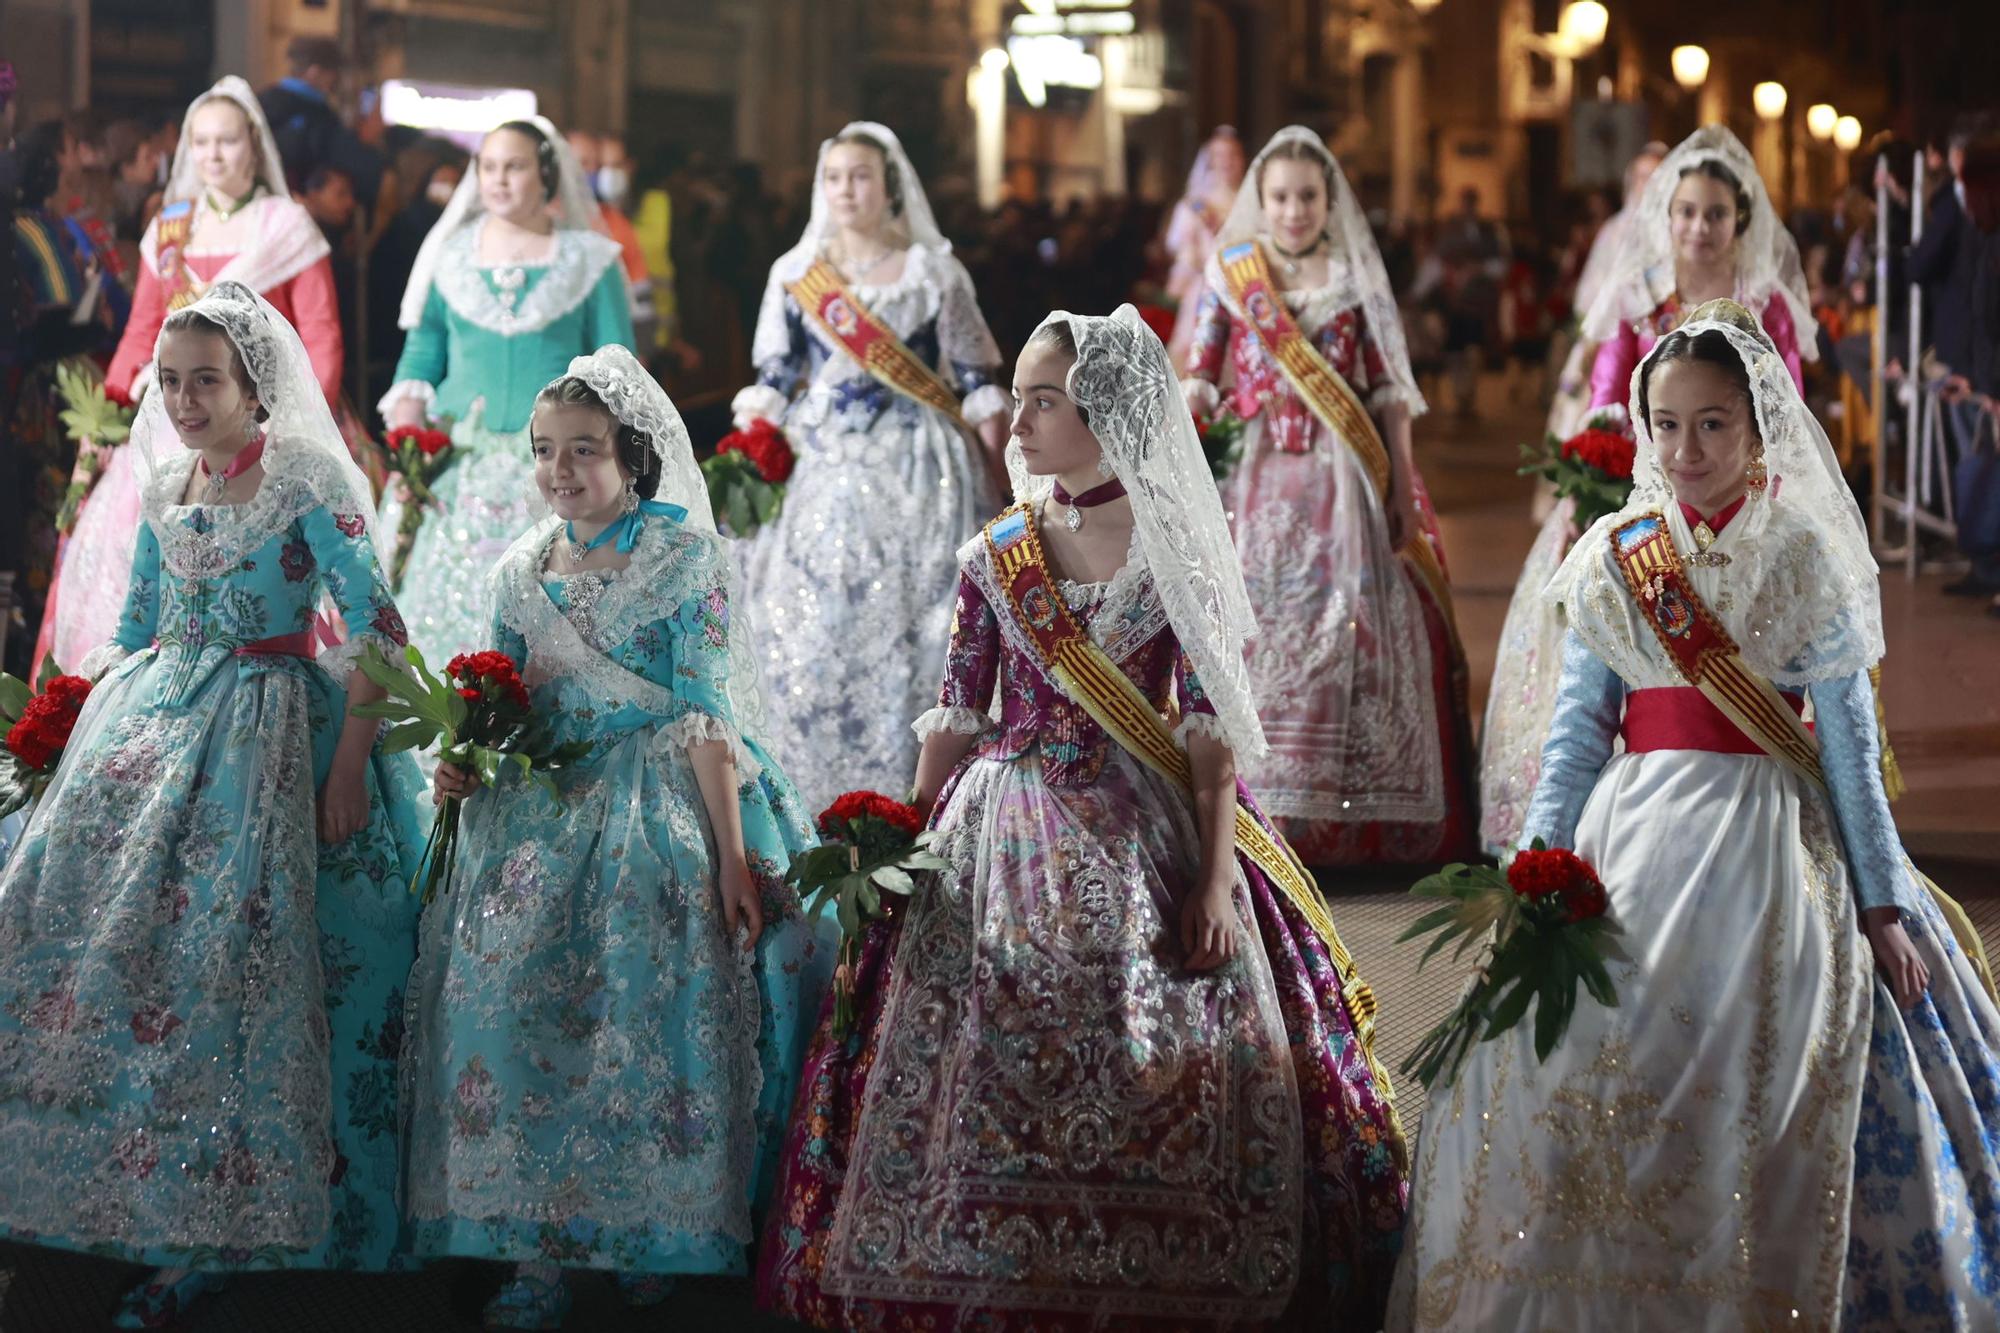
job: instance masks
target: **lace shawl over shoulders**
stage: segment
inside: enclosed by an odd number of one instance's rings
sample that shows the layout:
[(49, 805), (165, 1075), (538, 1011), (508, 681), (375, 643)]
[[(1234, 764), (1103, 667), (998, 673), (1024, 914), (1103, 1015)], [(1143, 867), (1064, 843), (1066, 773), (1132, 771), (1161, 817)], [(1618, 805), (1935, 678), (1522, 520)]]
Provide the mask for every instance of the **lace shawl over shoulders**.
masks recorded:
[[(617, 243), (592, 231), (559, 227), (554, 233), (554, 250), (547, 263), (503, 266), (480, 265), (476, 250), (480, 227), (477, 221), (462, 227), (447, 240), (439, 257), (433, 285), (450, 310), (479, 328), (507, 336), (537, 332), (581, 305), (620, 253)], [(486, 280), (485, 273), (499, 267), (542, 270), (539, 279), (510, 307)]]
[[(160, 542), (163, 567), (182, 578), (215, 578), (237, 566), (307, 513), (348, 496), (348, 483), (335, 459), (324, 450), (296, 445), (280, 436), (267, 444), (264, 456), (266, 472), (255, 495), (243, 503), (227, 505), (182, 504), (181, 498), (198, 457), (192, 449), (166, 461), (145, 484), (141, 511)], [(204, 520), (200, 528), (175, 520), (177, 511), (201, 510)], [(335, 513), (336, 520), (351, 518), (355, 533), (360, 533), (364, 515)]]

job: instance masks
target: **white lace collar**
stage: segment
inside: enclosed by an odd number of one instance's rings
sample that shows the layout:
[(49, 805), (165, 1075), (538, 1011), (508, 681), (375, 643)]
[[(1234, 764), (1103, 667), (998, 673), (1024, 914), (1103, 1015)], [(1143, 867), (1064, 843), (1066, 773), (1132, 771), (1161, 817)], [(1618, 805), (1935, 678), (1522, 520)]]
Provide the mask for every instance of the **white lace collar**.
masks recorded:
[[(165, 461), (145, 487), (141, 509), (161, 545), (163, 567), (180, 579), (217, 579), (239, 566), (298, 519), (324, 504), (323, 495), (346, 493), (333, 461), (316, 449), (287, 448), (282, 439), (266, 446), (264, 475), (255, 494), (241, 503), (218, 505), (180, 502), (197, 457), (192, 449)], [(362, 515), (335, 515), (336, 522), (352, 525), (355, 536), (364, 530)], [(203, 517), (199, 525), (182, 520), (197, 513)]]
[[(606, 270), (621, 255), (617, 243), (594, 232), (567, 228), (555, 230), (553, 251), (546, 261), (515, 265), (481, 265), (476, 257), (480, 223), (462, 228), (448, 240), (438, 261), (434, 287), (452, 311), (479, 328), (505, 336), (537, 332), (572, 311), (588, 297)], [(525, 280), (532, 271), (540, 275), (531, 285)]]

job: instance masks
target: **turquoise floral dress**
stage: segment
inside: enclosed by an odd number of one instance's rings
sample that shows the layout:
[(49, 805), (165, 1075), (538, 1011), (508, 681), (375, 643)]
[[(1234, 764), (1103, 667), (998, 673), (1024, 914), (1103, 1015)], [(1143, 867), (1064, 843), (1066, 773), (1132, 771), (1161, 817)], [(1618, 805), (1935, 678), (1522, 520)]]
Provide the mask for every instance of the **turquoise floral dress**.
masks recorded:
[[(180, 505), (194, 454), (172, 460), (146, 492), (129, 593), (113, 644), (91, 654), (84, 673), (116, 659), (90, 696), (58, 772), (0, 877), (0, 1143), (0, 1228), (10, 1237), (160, 1266), (381, 1268), (390, 1265), (399, 1224), (396, 1069), (417, 915), (407, 882), (422, 844), (418, 773), (406, 755), (370, 764), (366, 827), (335, 847), (319, 843), (315, 807), (345, 721), (347, 676), (362, 646), (405, 641), (361, 515), (330, 508), (320, 497), (347, 494), (327, 454), (279, 439), (267, 445), (259, 493), (238, 506)], [(350, 631), (348, 642), (313, 661), (317, 612), (329, 595)]]
[[(590, 739), (595, 751), (561, 778), (562, 800), (511, 778), (468, 799), (459, 865), (426, 916), (411, 995), (405, 1076), (412, 1242), (417, 1252), (653, 1273), (744, 1271), (754, 1204), (772, 1164), (833, 952), (813, 938), (783, 877), (791, 856), (814, 840), (797, 792), (756, 743), (744, 738), (730, 700), (728, 558), (720, 538), (680, 523), (678, 507), (649, 505), (627, 569), (554, 577), (544, 569), (561, 524), (550, 519), (518, 543), (495, 572), (496, 613), (490, 645), (520, 661), (538, 713), (554, 718), (559, 739)], [(745, 848), (763, 899), (764, 933), (751, 953), (725, 932), (718, 902), (715, 840), (686, 749), (716, 739), (735, 751)]]
[[(610, 343), (635, 346), (627, 286), (616, 243), (591, 231), (559, 228), (546, 263), (488, 266), (477, 261), (479, 222), (455, 231), (443, 248), (420, 321), (408, 334), (392, 386), (379, 405), (385, 415), (406, 395), (421, 399), (430, 417), (451, 423), (451, 462), (431, 487), (438, 506), (416, 531), (396, 594), (408, 617), (412, 637), (434, 670), (454, 655), (475, 650), (488, 622), (487, 579), (498, 560), (542, 513), (533, 481), (527, 430), (536, 393), (565, 372), (571, 359)], [(383, 497), (383, 532), (397, 534), (403, 508), (399, 486), (391, 485)]]

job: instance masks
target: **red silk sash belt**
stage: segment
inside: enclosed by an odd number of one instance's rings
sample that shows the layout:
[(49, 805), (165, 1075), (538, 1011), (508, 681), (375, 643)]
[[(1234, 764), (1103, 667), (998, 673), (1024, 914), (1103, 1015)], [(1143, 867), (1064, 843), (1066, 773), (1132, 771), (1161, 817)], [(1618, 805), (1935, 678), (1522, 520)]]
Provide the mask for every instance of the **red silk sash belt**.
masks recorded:
[[(1768, 752), (1722, 712), (1700, 689), (1692, 687), (1657, 687), (1628, 692), (1622, 732), (1627, 752), (1638, 753), (1666, 750), (1691, 750), (1727, 754), (1764, 754)], [(1782, 696), (1796, 714), (1803, 714), (1803, 697), (1787, 692)]]

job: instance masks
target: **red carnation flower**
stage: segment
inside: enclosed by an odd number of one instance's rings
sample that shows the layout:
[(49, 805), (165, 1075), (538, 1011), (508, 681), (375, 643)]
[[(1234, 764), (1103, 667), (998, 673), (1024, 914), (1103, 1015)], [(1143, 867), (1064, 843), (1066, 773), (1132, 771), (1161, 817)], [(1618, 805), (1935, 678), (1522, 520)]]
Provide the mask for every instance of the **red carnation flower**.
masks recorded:
[(433, 457), (451, 446), (450, 436), (445, 432), (433, 429), (418, 432), (416, 439), (418, 449), (427, 457)]
[(874, 791), (860, 790), (842, 794), (819, 815), (817, 823), (822, 836), (838, 837), (848, 822), (871, 816), (880, 819), (909, 836), (914, 836), (923, 830), (923, 818), (915, 808)]
[(1516, 894), (1533, 902), (1552, 896), (1561, 896), (1567, 904), (1573, 894), (1587, 895), (1593, 890), (1601, 897), (1603, 888), (1590, 864), (1568, 849), (1522, 850), (1507, 869), (1507, 881)]
[(1587, 882), (1573, 885), (1562, 894), (1561, 900), (1568, 920), (1574, 923), (1604, 915), (1608, 909), (1608, 894), (1602, 885), (1593, 877)]
[(29, 700), (20, 717), (8, 731), (5, 738), (6, 746), (27, 768), (38, 771), (47, 768), (66, 745), (91, 686), (89, 682), (74, 676), (60, 676), (51, 680), (43, 692)]
[(781, 430), (769, 421), (760, 418), (753, 421), (745, 428), (727, 435), (717, 444), (717, 454), (737, 452), (747, 457), (765, 482), (778, 485), (788, 480), (795, 466), (795, 455)]
[(1584, 431), (1562, 444), (1562, 456), (1585, 463), (1615, 480), (1629, 480), (1632, 475), (1635, 457), (1635, 443), (1618, 432), (1596, 429)]

